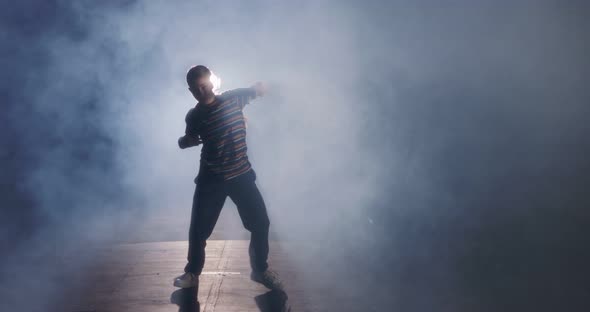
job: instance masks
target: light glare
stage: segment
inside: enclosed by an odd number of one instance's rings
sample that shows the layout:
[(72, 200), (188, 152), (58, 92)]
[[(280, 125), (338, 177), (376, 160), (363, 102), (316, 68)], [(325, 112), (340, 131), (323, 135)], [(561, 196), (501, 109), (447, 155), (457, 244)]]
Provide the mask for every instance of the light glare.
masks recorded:
[(220, 78), (211, 71), (210, 80), (213, 86), (213, 93), (217, 95), (218, 94), (220, 94), (221, 80)]

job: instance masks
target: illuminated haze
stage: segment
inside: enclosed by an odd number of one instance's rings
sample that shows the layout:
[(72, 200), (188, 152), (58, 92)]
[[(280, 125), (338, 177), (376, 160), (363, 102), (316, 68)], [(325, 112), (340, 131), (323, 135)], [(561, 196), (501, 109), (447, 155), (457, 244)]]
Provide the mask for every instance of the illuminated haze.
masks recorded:
[[(37, 310), (63, 293), (49, 258), (63, 253), (80, 258), (71, 275), (97, 264), (90, 254), (78, 252), (90, 243), (185, 240), (200, 149), (180, 150), (175, 140), (184, 132), (184, 115), (196, 103), (186, 88), (185, 73), (190, 66), (203, 63), (221, 77), (223, 90), (248, 86), (261, 79), (270, 85), (270, 93), (247, 106), (249, 155), (269, 210), (272, 238), (281, 241), (304, 282), (306, 298), (325, 311), (484, 311), (542, 309), (582, 310), (589, 297), (576, 278), (587, 255), (582, 238), (588, 234), (587, 156), (588, 114), (588, 5), (584, 2), (518, 1), (503, 5), (493, 1), (450, 1), (444, 4), (434, 1), (300, 1), (280, 5), (275, 1), (130, 1), (121, 5), (58, 1), (54, 3), (19, 4), (3, 16), (3, 68), (3, 102), (8, 103), (2, 122), (8, 127), (2, 135), (6, 173), (3, 182), (3, 245), (8, 252), (2, 263), (2, 293), (6, 307)], [(244, 238), (245, 232), (235, 220), (237, 213), (228, 200), (222, 216), (236, 227), (224, 227), (224, 239)], [(22, 299), (32, 291), (39, 295), (35, 303)], [(40, 276), (41, 282), (27, 282), (28, 276)]]

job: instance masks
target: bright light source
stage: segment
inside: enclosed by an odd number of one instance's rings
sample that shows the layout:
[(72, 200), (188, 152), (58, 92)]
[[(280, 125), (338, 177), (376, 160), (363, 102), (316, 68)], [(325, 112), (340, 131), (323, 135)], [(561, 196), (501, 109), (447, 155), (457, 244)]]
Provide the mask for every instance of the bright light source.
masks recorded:
[(221, 80), (218, 76), (216, 76), (211, 70), (210, 80), (213, 86), (213, 93), (217, 95), (218, 94), (220, 94)]

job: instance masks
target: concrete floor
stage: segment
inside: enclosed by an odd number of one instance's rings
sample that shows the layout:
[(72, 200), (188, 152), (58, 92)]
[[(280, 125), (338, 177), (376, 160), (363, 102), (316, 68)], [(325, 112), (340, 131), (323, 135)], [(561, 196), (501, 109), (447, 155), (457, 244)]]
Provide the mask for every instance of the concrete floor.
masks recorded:
[(101, 250), (103, 260), (100, 268), (93, 268), (85, 278), (87, 282), (76, 292), (71, 293), (67, 301), (62, 304), (62, 311), (211, 311), (311, 311), (301, 287), (298, 287), (297, 273), (289, 264), (289, 260), (285, 257), (280, 242), (271, 242), (270, 266), (280, 274), (286, 285), (285, 292), (271, 291), (261, 285), (250, 280), (249, 275), (250, 271), (247, 250), (249, 241), (245, 240), (209, 240), (206, 248), (207, 256), (205, 266), (198, 289), (180, 289), (173, 286), (173, 278), (183, 273), (188, 245), (186, 241), (141, 243), (116, 245)]

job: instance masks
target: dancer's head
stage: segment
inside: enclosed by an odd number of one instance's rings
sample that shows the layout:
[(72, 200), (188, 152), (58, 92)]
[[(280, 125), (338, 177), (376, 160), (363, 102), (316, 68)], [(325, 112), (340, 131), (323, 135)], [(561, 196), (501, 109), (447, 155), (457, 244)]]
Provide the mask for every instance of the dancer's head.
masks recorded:
[(199, 102), (203, 101), (207, 101), (215, 96), (213, 92), (213, 85), (210, 79), (211, 75), (211, 71), (206, 67), (202, 65), (197, 65), (189, 69), (186, 76), (187, 83), (190, 91), (193, 95)]

